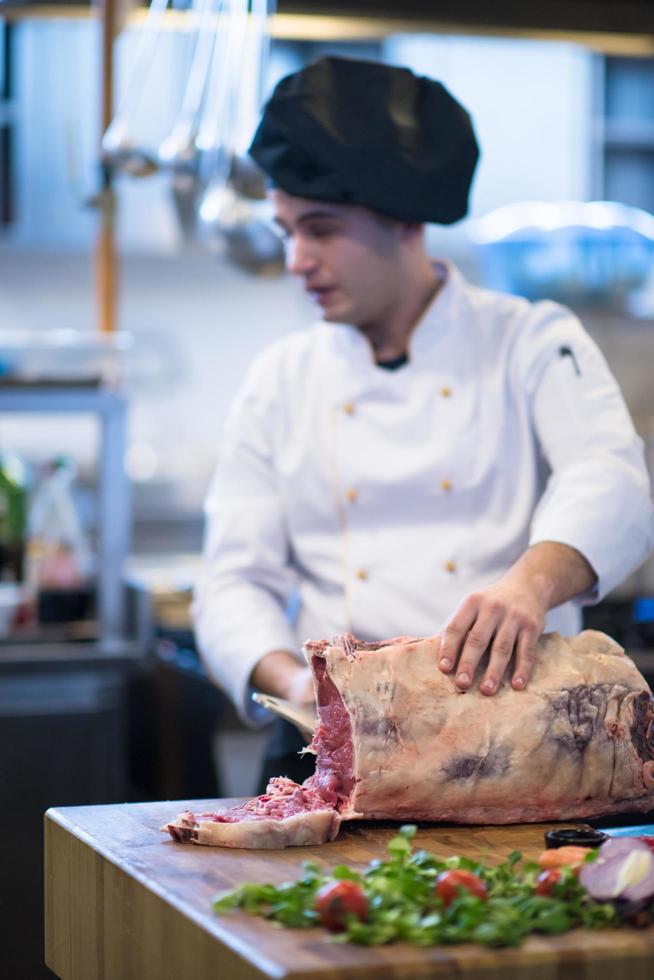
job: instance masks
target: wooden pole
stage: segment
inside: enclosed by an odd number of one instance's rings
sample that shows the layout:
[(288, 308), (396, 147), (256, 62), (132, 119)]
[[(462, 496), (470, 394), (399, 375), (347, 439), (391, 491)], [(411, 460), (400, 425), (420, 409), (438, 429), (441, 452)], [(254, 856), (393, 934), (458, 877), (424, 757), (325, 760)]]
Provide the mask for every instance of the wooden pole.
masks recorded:
[[(117, 257), (115, 239), (116, 196), (113, 187), (113, 176), (110, 168), (101, 158), (100, 227), (96, 247), (96, 277), (98, 301), (98, 325), (101, 333), (108, 334), (114, 331), (117, 325)], [(101, 26), (101, 137), (113, 118), (114, 82), (113, 45), (117, 21), (116, 0), (100, 0)]]

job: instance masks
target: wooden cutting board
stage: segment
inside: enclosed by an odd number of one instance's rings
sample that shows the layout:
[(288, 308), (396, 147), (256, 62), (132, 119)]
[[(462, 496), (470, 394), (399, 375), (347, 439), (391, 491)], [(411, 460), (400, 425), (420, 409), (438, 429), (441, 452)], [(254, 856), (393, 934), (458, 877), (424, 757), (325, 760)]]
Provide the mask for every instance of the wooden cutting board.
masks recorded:
[[(296, 878), (302, 859), (362, 866), (385, 853), (385, 845), (396, 829), (391, 824), (353, 823), (342, 828), (338, 840), (321, 846), (271, 851), (245, 851), (177, 844), (157, 829), (184, 809), (202, 811), (215, 807), (216, 800), (79, 807), (49, 810), (45, 820), (46, 963), (62, 980), (252, 980), (256, 978), (288, 978), (294, 980), (356, 980), (465, 977), (474, 980), (651, 980), (654, 976), (654, 929), (590, 932), (579, 930), (557, 937), (531, 937), (517, 950), (492, 950), (471, 945), (423, 949), (402, 944), (372, 948), (333, 944), (322, 930), (286, 930), (239, 912), (219, 917), (211, 911), (211, 898), (242, 880), (279, 882)], [(462, 854), (500, 860), (516, 848), (532, 858), (542, 851), (545, 825), (471, 828), (434, 825), (418, 830), (416, 844), (444, 855)]]

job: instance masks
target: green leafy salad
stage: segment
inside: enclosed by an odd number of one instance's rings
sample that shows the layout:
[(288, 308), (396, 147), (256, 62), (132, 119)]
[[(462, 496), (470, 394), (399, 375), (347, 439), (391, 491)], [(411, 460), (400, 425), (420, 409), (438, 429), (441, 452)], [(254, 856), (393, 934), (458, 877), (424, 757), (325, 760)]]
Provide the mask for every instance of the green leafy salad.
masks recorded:
[[(491, 867), (465, 857), (440, 858), (429, 852), (411, 847), (417, 827), (407, 824), (388, 843), (388, 859), (372, 861), (364, 871), (357, 872), (344, 865), (335, 866), (329, 874), (315, 862), (304, 861), (300, 879), (280, 885), (244, 883), (215, 899), (214, 910), (222, 914), (235, 907), (288, 927), (323, 926), (334, 934), (334, 941), (371, 945), (402, 941), (422, 946), (473, 942), (495, 947), (516, 946), (531, 932), (558, 934), (579, 926), (595, 929), (618, 925), (619, 919), (614, 904), (594, 901), (580, 883), (574, 868), (564, 867), (556, 872), (544, 872), (537, 862), (525, 861), (519, 852), (512, 852), (504, 863)], [(593, 860), (596, 854), (590, 853), (585, 860)]]

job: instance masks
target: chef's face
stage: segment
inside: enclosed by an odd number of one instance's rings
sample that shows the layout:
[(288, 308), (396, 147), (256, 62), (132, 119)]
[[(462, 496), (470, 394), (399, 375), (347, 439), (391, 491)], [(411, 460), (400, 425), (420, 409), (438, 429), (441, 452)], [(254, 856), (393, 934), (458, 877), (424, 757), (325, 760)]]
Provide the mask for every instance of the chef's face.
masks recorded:
[(363, 327), (384, 316), (385, 311), (396, 302), (407, 226), (360, 206), (335, 204), (296, 197), (276, 188), (271, 194), (275, 210), (275, 219), (287, 239), (287, 269), (302, 279), (306, 290), (320, 307), (325, 320)]

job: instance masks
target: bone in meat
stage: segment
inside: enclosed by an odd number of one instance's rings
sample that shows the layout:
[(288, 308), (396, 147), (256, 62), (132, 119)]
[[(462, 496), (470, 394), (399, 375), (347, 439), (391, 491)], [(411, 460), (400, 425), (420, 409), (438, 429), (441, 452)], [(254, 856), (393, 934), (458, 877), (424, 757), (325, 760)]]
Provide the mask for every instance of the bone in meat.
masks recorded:
[(453, 678), (437, 669), (439, 638), (402, 638), (366, 645), (349, 634), (332, 642), (306, 643), (305, 654), (314, 672), (319, 720), (312, 746), (317, 756), (316, 773), (300, 787), (287, 779), (271, 781), (268, 794), (219, 814), (183, 814), (165, 828), (177, 839), (239, 847), (276, 847), (334, 839), (342, 819), (370, 818), (492, 824), (592, 818), (621, 812), (654, 810), (654, 701), (646, 682), (621, 647), (602, 633), (587, 631), (570, 641), (552, 633), (541, 638), (535, 670), (526, 691), (515, 692), (506, 678), (493, 698), (483, 696), (476, 687), (464, 694), (457, 691)]

